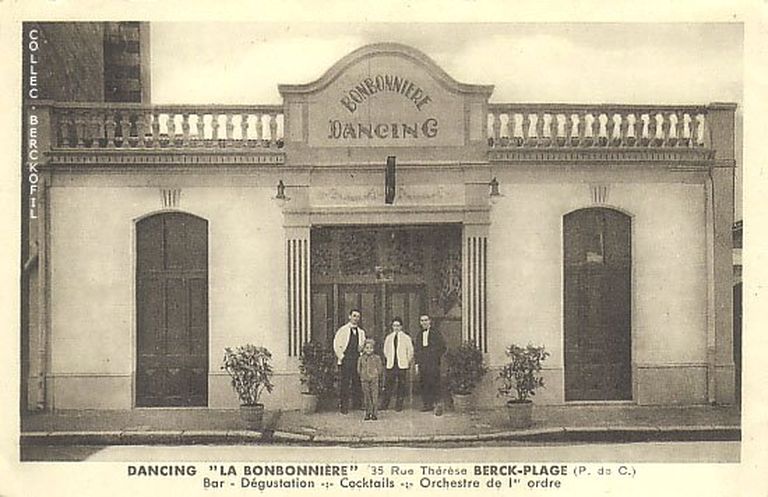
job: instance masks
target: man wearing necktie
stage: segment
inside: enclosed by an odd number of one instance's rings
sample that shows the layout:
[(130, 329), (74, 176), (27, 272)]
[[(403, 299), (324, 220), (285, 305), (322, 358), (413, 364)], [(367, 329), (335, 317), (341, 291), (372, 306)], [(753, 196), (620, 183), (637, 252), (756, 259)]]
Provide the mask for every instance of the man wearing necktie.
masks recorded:
[(365, 332), (359, 325), (361, 314), (357, 308), (349, 311), (349, 321), (337, 330), (333, 342), (333, 346), (339, 368), (339, 402), (340, 412), (345, 415), (348, 411), (350, 400), (353, 408), (359, 408), (361, 404), (361, 386), (357, 368), (358, 359), (365, 343)]
[(394, 391), (396, 399), (395, 409), (401, 412), (406, 391), (407, 375), (408, 370), (413, 360), (413, 345), (410, 336), (403, 331), (402, 318), (396, 316), (392, 321), (392, 332), (385, 338), (384, 347), (384, 353), (386, 361), (386, 386), (382, 400), (381, 410), (387, 409)]
[(427, 315), (421, 315), (420, 319), (421, 333), (416, 338), (415, 354), (416, 366), (416, 371), (419, 375), (421, 393), (423, 404), (422, 411), (431, 411), (441, 399), (440, 366), (441, 358), (446, 349), (444, 340), (440, 333), (431, 327), (431, 318)]

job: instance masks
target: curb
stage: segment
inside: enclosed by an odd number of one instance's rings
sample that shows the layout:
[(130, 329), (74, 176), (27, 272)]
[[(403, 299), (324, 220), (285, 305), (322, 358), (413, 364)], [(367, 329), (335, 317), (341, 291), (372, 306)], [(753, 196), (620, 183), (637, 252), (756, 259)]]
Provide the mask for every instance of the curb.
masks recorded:
[(598, 442), (675, 441), (741, 441), (741, 428), (736, 426), (722, 426), (618, 427), (594, 426), (590, 427), (562, 427), (474, 434), (456, 434), (406, 437), (398, 436), (354, 436), (310, 435), (285, 431), (263, 432), (239, 430), (140, 431), (136, 430), (118, 431), (25, 432), (20, 435), (20, 445), (174, 445), (276, 443), (314, 445), (420, 445), (438, 443), (472, 444), (482, 442), (522, 441), (529, 442), (564, 442), (575, 441)]

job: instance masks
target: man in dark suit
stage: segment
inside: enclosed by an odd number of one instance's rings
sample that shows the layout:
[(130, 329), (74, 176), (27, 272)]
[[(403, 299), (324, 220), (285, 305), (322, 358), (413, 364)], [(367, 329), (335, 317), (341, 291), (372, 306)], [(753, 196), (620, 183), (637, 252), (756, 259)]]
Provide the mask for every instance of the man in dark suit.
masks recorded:
[(420, 318), (421, 333), (416, 334), (413, 338), (417, 371), (419, 375), (423, 406), (422, 411), (432, 411), (441, 399), (440, 364), (442, 356), (446, 349), (445, 342), (439, 331), (433, 329), (430, 317), (423, 314)]

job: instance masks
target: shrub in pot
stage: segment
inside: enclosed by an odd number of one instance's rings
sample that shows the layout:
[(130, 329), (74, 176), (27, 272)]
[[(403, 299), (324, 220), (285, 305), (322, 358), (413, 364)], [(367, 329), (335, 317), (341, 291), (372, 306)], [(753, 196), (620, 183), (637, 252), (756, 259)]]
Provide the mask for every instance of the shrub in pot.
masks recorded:
[(471, 395), (474, 389), (487, 371), (483, 361), (483, 355), (480, 349), (474, 344), (470, 342), (464, 342), (457, 348), (448, 350), (445, 357), (447, 386), (451, 394), (455, 410), (465, 412), (471, 409)]
[(525, 428), (532, 424), (532, 398), (538, 388), (544, 387), (544, 381), (540, 374), (542, 363), (550, 355), (543, 346), (528, 345), (524, 347), (513, 344), (506, 348), (506, 355), (509, 361), (501, 368), (497, 379), (502, 383), (498, 389), (499, 395), (509, 397), (506, 404), (511, 425), (516, 428)]
[(241, 416), (249, 429), (260, 430), (263, 424), (264, 405), (259, 402), (261, 395), (265, 390), (271, 393), (274, 386), (271, 381), (273, 373), (271, 362), (272, 355), (267, 348), (249, 344), (233, 348), (225, 348), (222, 368), (231, 376), (231, 384), (238, 396), (241, 404), (240, 409)]
[(327, 399), (335, 393), (336, 369), (336, 358), (334, 352), (315, 341), (311, 341), (304, 344), (300, 359), (300, 367), (302, 390), (302, 412), (311, 413), (317, 411), (318, 399)]

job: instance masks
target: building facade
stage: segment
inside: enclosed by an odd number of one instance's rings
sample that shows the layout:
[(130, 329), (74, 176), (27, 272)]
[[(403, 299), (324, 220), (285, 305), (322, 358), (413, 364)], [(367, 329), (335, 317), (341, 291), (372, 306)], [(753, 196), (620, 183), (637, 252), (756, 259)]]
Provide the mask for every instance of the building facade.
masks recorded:
[(381, 343), (393, 315), (403, 316), (407, 330), (416, 332), (419, 314), (429, 313), (452, 347), (469, 340), (481, 349), (491, 370), (477, 394), (480, 405), (497, 404), (493, 370), (504, 364), (507, 344), (543, 344), (551, 353), (544, 370), (546, 386), (537, 397), (538, 403), (629, 402), (640, 404), (732, 403), (734, 399), (732, 252), (735, 105), (667, 106), (489, 103), (493, 86), (458, 83), (424, 54), (408, 46), (386, 43), (365, 46), (344, 57), (313, 83), (280, 86), (282, 105), (210, 106), (37, 102), (43, 154), (38, 217), (30, 223), (29, 248), (37, 255), (30, 273), (30, 314), (26, 346), (28, 407), (45, 409), (180, 406), (236, 407), (237, 400), (220, 365), (224, 348), (249, 343), (267, 346), (275, 358), (275, 391), (264, 400), (270, 406), (299, 406), (298, 356), (302, 344), (311, 339), (328, 343), (352, 306), (362, 310), (364, 328)]

